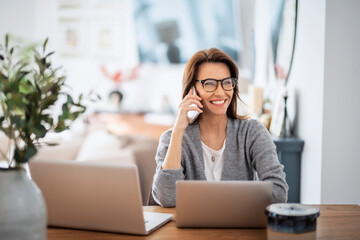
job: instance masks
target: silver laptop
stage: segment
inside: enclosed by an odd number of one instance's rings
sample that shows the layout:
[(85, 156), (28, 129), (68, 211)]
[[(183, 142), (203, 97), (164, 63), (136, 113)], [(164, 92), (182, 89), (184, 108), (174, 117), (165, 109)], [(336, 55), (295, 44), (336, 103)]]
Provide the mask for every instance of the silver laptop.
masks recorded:
[(153, 231), (172, 219), (172, 214), (147, 212), (143, 212), (140, 188), (139, 183), (137, 169), (135, 165), (126, 165), (119, 163), (102, 163), (88, 162), (41, 160), (33, 160), (30, 164), (30, 171), (32, 178), (40, 188), (44, 197), (47, 206), (48, 216), (48, 225), (51, 226), (123, 233), (146, 235)]
[(266, 227), (267, 221), (265, 213), (265, 207), (271, 204), (272, 188), (272, 183), (260, 181), (221, 181), (217, 182), (201, 181), (180, 181), (176, 183), (176, 223), (177, 227), (200, 227), (223, 228), (262, 228)]

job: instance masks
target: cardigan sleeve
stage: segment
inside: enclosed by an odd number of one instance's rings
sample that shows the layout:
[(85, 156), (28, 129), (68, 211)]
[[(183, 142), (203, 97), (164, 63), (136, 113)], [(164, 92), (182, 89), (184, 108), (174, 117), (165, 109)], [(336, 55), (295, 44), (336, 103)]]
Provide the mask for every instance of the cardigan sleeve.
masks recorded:
[(250, 154), (252, 161), (253, 168), (257, 171), (258, 176), (261, 181), (271, 181), (273, 184), (272, 203), (280, 203), (287, 202), (288, 186), (285, 179), (284, 166), (280, 164), (277, 154), (275, 145), (269, 133), (265, 127), (261, 123), (257, 121), (253, 121), (253, 125), (250, 136), (251, 140), (250, 150)]
[(168, 149), (171, 137), (171, 130), (164, 132), (161, 136), (155, 159), (157, 164), (156, 173), (155, 172), (152, 188), (152, 194), (155, 201), (160, 205), (164, 207), (174, 207), (176, 203), (176, 182), (184, 179), (184, 175), (182, 167), (176, 170), (162, 169), (162, 165), (165, 159)]

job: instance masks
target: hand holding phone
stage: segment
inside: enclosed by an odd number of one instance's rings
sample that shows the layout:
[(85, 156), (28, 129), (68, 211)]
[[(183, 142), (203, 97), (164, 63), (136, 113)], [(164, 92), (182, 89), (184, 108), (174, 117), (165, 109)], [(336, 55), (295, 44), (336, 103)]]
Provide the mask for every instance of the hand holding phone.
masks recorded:
[[(196, 119), (199, 115), (200, 113), (198, 111), (192, 110), (188, 112), (187, 115), (189, 119), (189, 123), (192, 124)], [(192, 87), (193, 91), (193, 95), (197, 95), (196, 91), (194, 86)], [(191, 104), (190, 106), (194, 107), (198, 105), (195, 104)]]

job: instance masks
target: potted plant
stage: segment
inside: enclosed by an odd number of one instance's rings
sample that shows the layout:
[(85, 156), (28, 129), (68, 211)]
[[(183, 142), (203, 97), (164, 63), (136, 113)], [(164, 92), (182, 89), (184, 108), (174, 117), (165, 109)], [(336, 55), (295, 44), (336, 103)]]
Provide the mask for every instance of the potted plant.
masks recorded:
[[(6, 135), (9, 143), (7, 152), (1, 151), (1, 159), (5, 159), (8, 163), (8, 168), (0, 168), (0, 239), (46, 239), (46, 208), (41, 193), (33, 181), (29, 179), (24, 170), (24, 166), (36, 155), (41, 139), (45, 137), (48, 132), (61, 132), (68, 129), (73, 121), (77, 119), (86, 109), (83, 103), (82, 94), (76, 101), (70, 94), (65, 91), (65, 76), (59, 73), (59, 69), (52, 66), (50, 58), (54, 52), (46, 53), (47, 38), (43, 43), (39, 52), (35, 47), (29, 51), (30, 55), (24, 54), (17, 54), (18, 47), (11, 46), (9, 42), (9, 35), (5, 35), (5, 43), (0, 45), (0, 131)], [(59, 115), (53, 116), (53, 109), (62, 98), (63, 101)]]

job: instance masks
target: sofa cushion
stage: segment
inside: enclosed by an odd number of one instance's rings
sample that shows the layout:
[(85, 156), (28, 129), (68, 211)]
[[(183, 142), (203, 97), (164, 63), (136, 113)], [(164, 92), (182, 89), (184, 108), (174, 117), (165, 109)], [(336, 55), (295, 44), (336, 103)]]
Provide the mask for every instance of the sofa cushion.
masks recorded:
[(43, 146), (38, 149), (38, 153), (35, 155), (34, 159), (55, 160), (75, 160), (78, 154), (80, 148), (84, 140), (84, 138), (73, 138), (75, 139), (60, 142), (58, 145), (52, 146)]
[(136, 163), (133, 156), (133, 152), (129, 149), (123, 148), (123, 144), (124, 145), (119, 137), (112, 135), (104, 131), (97, 131), (95, 132), (91, 132), (85, 139), (82, 145), (76, 158), (76, 161), (103, 161), (101, 162), (108, 161), (106, 162), (113, 161), (120, 161), (126, 163)]

